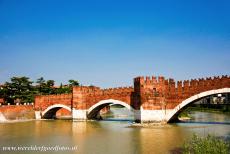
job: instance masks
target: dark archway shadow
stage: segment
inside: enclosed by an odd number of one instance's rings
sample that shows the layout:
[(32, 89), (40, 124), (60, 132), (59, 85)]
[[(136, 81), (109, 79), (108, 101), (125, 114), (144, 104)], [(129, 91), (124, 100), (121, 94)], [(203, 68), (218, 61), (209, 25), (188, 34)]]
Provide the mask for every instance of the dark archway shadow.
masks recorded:
[[(95, 120), (112, 121), (125, 121), (130, 122), (128, 121), (132, 122), (135, 120), (128, 118), (127, 118), (130, 113), (132, 113), (132, 111), (128, 110), (125, 106), (119, 104), (108, 103), (100, 105), (94, 109), (89, 113), (88, 112), (87, 118), (90, 119)], [(122, 116), (121, 114), (120, 116), (116, 118), (117, 115), (119, 115), (119, 114), (114, 114), (112, 110), (114, 110), (115, 109), (117, 110), (122, 109), (120, 110), (125, 109), (125, 110), (127, 109), (127, 113), (122, 113)], [(103, 108), (107, 107), (108, 105), (110, 110), (106, 113), (105, 113), (102, 115), (101, 116), (100, 112)], [(126, 115), (123, 115), (124, 114)], [(133, 116), (134, 118), (134, 115)]]
[[(56, 107), (54, 108), (53, 108), (47, 111), (42, 117), (44, 119), (59, 119), (68, 120), (72, 119), (71, 112), (71, 111), (65, 109), (66, 108), (60, 107)], [(63, 112), (62, 108), (63, 110), (64, 108), (64, 111), (68, 111), (69, 112), (67, 117), (66, 115), (64, 116), (61, 114), (62, 115), (57, 115), (58, 112), (61, 111), (60, 113), (62, 113)]]

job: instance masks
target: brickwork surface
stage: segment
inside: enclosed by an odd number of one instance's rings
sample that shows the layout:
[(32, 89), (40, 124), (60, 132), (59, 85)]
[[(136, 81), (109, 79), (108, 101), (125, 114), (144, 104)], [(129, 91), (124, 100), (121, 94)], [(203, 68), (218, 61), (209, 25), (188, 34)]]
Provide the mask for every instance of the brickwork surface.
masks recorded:
[(4, 115), (6, 119), (12, 120), (19, 119), (33, 119), (34, 117), (34, 112), (33, 105), (4, 105), (0, 107), (0, 112)]
[(35, 97), (35, 110), (39, 110), (43, 111), (47, 108), (52, 105), (59, 104), (61, 104), (71, 107), (71, 104), (72, 94), (61, 94), (59, 95), (40, 95)]
[(88, 109), (93, 105), (97, 103), (102, 100), (111, 99), (119, 100), (128, 104), (132, 106), (133, 108), (138, 110), (142, 106), (143, 109), (148, 110), (172, 109), (179, 104), (184, 100), (196, 94), (207, 91), (217, 89), (226, 88), (230, 88), (230, 77), (228, 76), (217, 77), (201, 79), (195, 79), (175, 82), (173, 79), (166, 79), (162, 76), (158, 77), (140, 77), (134, 78), (134, 87), (123, 87), (106, 89), (102, 89), (98, 87), (90, 86), (81, 86), (73, 88), (73, 94), (52, 95), (46, 96), (36, 96), (35, 101), (35, 110), (45, 110), (49, 106), (56, 104), (63, 104), (67, 106), (72, 107), (79, 110), (84, 110)]
[(177, 83), (172, 79), (166, 79), (163, 77), (159, 77), (157, 78), (153, 76), (154, 77), (138, 77), (134, 79), (134, 84), (135, 90), (140, 96), (140, 104), (143, 108), (144, 109), (151, 110), (168, 109), (172, 109), (174, 108), (184, 100), (196, 94), (207, 91), (212, 90), (224, 88), (230, 88), (230, 77), (226, 76), (209, 78), (203, 79), (204, 78), (199, 79), (195, 79), (182, 81), (177, 81)]

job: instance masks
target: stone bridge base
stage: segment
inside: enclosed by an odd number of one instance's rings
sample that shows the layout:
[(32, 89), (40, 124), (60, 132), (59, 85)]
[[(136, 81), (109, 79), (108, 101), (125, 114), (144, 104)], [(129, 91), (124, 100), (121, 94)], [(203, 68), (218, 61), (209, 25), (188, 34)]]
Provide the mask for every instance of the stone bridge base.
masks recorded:
[(171, 114), (172, 110), (166, 110), (162, 109), (164, 110), (141, 110), (140, 113), (141, 111), (140, 116), (141, 122), (160, 122), (167, 123), (169, 120), (169, 115)]
[(35, 111), (35, 119), (40, 120), (38, 119), (42, 119), (42, 115), (41, 111)]
[[(168, 122), (170, 113), (173, 111), (171, 110), (135, 110), (133, 111), (134, 115), (134, 118), (135, 122), (139, 122), (143, 123), (148, 122), (158, 122), (156, 123), (163, 122)], [(74, 110), (76, 109), (72, 110), (72, 118), (75, 120), (80, 120), (78, 121), (86, 120), (88, 119), (87, 114), (87, 110)]]
[(82, 121), (83, 120), (87, 120), (87, 110), (79, 110), (73, 109), (72, 112), (72, 117), (74, 120), (78, 120)]
[[(79, 120), (87, 120), (87, 111), (85, 110), (80, 110), (72, 109), (72, 119)], [(35, 111), (35, 119), (37, 119), (38, 120), (43, 118), (42, 112), (40, 111)]]
[[(145, 123), (146, 122), (168, 122), (170, 113), (173, 111), (171, 110), (145, 110), (141, 109), (143, 110), (135, 110), (133, 111), (134, 115), (134, 120), (137, 122)], [(87, 114), (87, 110), (80, 110), (72, 109), (72, 118), (73, 120), (82, 121), (88, 120)], [(42, 112), (40, 111), (35, 111), (35, 117), (37, 120), (42, 119)]]

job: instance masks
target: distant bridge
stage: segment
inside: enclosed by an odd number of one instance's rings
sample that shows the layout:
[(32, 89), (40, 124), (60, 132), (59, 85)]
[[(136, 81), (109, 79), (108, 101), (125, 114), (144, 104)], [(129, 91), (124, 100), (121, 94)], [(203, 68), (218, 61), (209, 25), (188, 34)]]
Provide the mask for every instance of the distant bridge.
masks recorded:
[(135, 120), (141, 122), (172, 122), (177, 119), (178, 114), (191, 104), (200, 99), (215, 94), (230, 93), (230, 76), (215, 77), (211, 78), (180, 81), (175, 82), (173, 79), (166, 79), (161, 76), (157, 78), (153, 76), (154, 77), (140, 77), (134, 78), (134, 87), (124, 87), (104, 89), (100, 89), (99, 87), (89, 86), (81, 86), (73, 87), (73, 91), (72, 94), (51, 95), (41, 96), (36, 96), (35, 101), (36, 119), (47, 118), (52, 118), (60, 108), (64, 108), (72, 112), (72, 118), (78, 120), (97, 119), (100, 113), (99, 111), (106, 106), (113, 104), (118, 104), (124, 106), (134, 113)]

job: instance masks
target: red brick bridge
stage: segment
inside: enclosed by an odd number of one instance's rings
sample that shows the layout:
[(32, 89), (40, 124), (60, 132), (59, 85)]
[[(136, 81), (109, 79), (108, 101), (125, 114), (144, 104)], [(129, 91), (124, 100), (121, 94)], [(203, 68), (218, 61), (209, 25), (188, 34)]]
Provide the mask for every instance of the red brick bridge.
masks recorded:
[(195, 79), (175, 82), (173, 79), (166, 79), (161, 76), (157, 78), (153, 76), (154, 77), (138, 77), (134, 78), (134, 87), (124, 87), (105, 89), (100, 89), (99, 87), (89, 86), (83, 86), (73, 87), (73, 93), (71, 94), (52, 95), (42, 96), (36, 96), (35, 101), (36, 119), (45, 118), (52, 118), (59, 109), (64, 108), (72, 112), (72, 119), (80, 120), (95, 119), (99, 117), (100, 110), (106, 106), (113, 104), (118, 104), (124, 106), (134, 113), (134, 118), (136, 121), (143, 122), (158, 121), (171, 122), (177, 119), (178, 114), (191, 104), (200, 99), (212, 95), (226, 93), (230, 93), (230, 77), (228, 76), (216, 77), (203, 79)]

